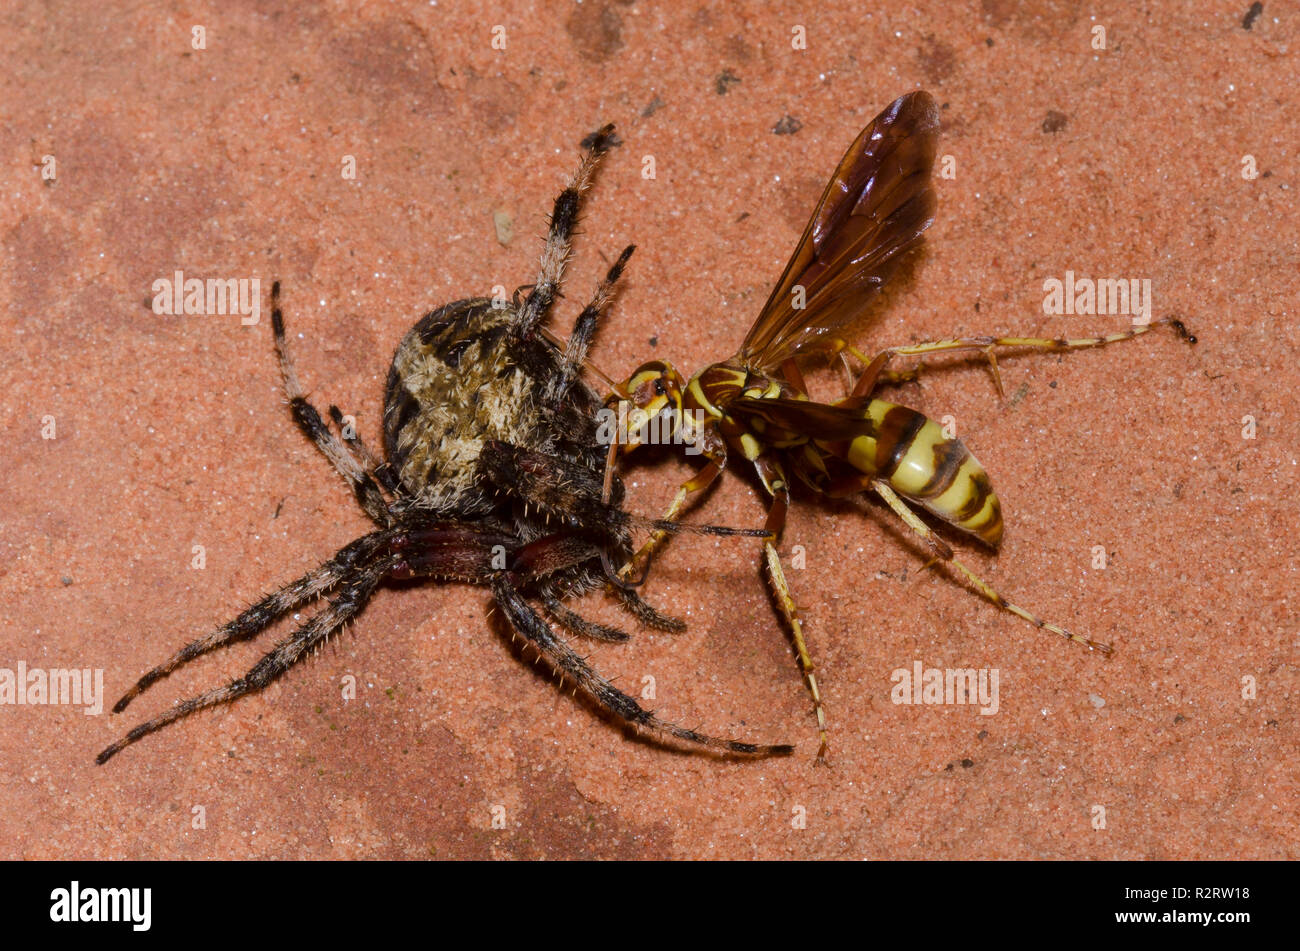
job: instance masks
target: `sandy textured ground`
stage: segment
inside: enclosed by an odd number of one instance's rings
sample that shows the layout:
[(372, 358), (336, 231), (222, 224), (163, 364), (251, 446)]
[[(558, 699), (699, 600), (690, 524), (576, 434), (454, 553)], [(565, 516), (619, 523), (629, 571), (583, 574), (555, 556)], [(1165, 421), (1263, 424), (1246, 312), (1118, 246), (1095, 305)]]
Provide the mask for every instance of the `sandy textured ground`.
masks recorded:
[[(0, 850), (7, 857), (1297, 857), (1297, 476), (1297, 25), (1294, 9), (1270, 0), (1246, 30), (1247, 3), (1101, 3), (1090, 17), (1064, 2), (919, 3), (870, 14), (858, 3), (817, 4), (787, 15), (724, 4), (593, 3), (480, 13), (455, 5), (226, 3), (208, 10), (159, 4), (17, 4), (0, 15), (0, 333), (5, 435), (0, 454), (0, 668), (100, 668), (109, 703), (153, 663), (366, 530), (340, 480), (294, 428), (279, 393), (268, 320), (244, 327), (237, 316), (157, 316), (151, 284), (173, 274), (282, 281), (302, 373), (317, 400), (349, 408), (373, 440), (391, 350), (418, 315), (445, 301), (531, 281), (549, 204), (575, 163), (577, 140), (604, 120), (617, 123), (625, 142), (600, 170), (557, 329), (562, 333), (619, 247), (640, 245), (594, 357), (615, 374), (658, 356), (689, 370), (733, 353), (783, 265), (831, 168), (860, 128), (897, 94), (926, 87), (942, 105), (942, 153), (955, 161), (921, 265), (857, 338), (868, 349), (965, 333), (1072, 335), (1127, 326), (1127, 317), (1043, 315), (1043, 280), (1075, 275), (1150, 279), (1156, 317), (1179, 315), (1201, 340), (1194, 349), (1164, 331), (1101, 352), (1004, 358), (1005, 403), (978, 361), (956, 361), (893, 394), (937, 418), (949, 413), (998, 486), (1009, 528), (998, 558), (963, 543), (963, 556), (1009, 596), (1118, 650), (1109, 662), (1036, 631), (934, 573), (878, 505), (798, 499), (783, 545), (804, 547), (806, 568), (791, 572), (825, 691), (834, 744), (828, 768), (815, 767), (811, 710), (749, 544), (686, 538), (659, 561), (647, 595), (691, 622), (681, 637), (641, 631), (631, 645), (590, 647), (594, 663), (632, 690), (653, 676), (662, 714), (724, 735), (799, 744), (786, 761), (728, 763), (633, 742), (521, 662), (487, 621), (482, 590), (440, 586), (383, 590), (345, 637), (267, 692), (170, 728), (97, 769), (92, 756), (139, 719), (247, 668), (285, 628), (184, 670), (118, 717), (63, 705), (0, 706)], [(923, 666), (998, 670), (1000, 710), (891, 703), (892, 670)], [(726, 524), (760, 524), (764, 510), (751, 481), (732, 474), (695, 516)], [(634, 507), (657, 513), (690, 467), (669, 456), (632, 470)], [(582, 610), (610, 622), (620, 614), (597, 595)], [(511, 241), (500, 243), (493, 216), (514, 223)], [(359, 695), (345, 705), (339, 684), (351, 674)]]

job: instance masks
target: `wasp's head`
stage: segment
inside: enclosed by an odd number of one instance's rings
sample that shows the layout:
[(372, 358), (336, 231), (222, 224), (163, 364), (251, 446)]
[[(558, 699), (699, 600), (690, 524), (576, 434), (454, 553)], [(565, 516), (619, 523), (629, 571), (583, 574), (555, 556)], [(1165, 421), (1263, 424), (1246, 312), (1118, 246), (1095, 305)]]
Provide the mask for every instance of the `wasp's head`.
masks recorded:
[[(678, 428), (682, 407), (685, 382), (672, 365), (662, 361), (652, 361), (639, 366), (626, 381), (616, 387), (614, 399), (618, 401), (623, 426), (626, 432), (621, 442), (630, 447), (663, 439)], [(658, 438), (645, 436), (647, 432), (658, 433)], [(657, 419), (660, 424), (656, 427), (650, 422)]]

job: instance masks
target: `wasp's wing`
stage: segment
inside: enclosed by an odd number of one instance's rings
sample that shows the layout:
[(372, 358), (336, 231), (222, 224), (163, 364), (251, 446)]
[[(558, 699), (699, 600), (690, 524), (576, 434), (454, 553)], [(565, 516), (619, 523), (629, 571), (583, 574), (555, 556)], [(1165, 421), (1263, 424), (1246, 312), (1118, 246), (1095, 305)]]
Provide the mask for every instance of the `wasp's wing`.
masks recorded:
[(814, 340), (847, 324), (884, 285), (908, 249), (915, 246), (934, 218), (935, 198), (930, 182), (939, 125), (938, 111), (930, 94), (920, 91), (901, 96), (872, 121), (848, 150), (835, 171), (786, 269), (749, 333), (739, 354), (743, 363), (754, 369), (772, 369)]
[(826, 404), (800, 399), (739, 397), (727, 403), (727, 412), (746, 424), (751, 431), (762, 433), (775, 429), (799, 434), (814, 440), (837, 442), (873, 434), (876, 424), (867, 416), (864, 406), (854, 404), (850, 401), (840, 404)]

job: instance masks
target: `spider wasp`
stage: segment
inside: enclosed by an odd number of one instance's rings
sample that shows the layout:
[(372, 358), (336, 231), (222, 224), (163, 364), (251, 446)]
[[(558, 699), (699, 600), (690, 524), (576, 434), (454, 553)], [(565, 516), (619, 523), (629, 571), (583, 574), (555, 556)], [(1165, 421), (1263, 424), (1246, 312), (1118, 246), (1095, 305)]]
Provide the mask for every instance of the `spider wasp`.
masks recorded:
[[(835, 335), (872, 302), (933, 221), (936, 201), (931, 179), (939, 127), (938, 111), (930, 94), (919, 90), (896, 99), (861, 132), (836, 168), (784, 272), (733, 358), (704, 367), (687, 381), (666, 361), (644, 363), (609, 397), (631, 437), (610, 446), (610, 459), (635, 449), (651, 420), (702, 455), (706, 464), (678, 490), (663, 519), (676, 520), (689, 496), (709, 487), (736, 454), (752, 465), (770, 502), (764, 560), (814, 706), (820, 738), (819, 760), (827, 749), (826, 721), (812, 661), (776, 546), (789, 508), (791, 473), (813, 490), (835, 499), (873, 490), (936, 557), (956, 568), (987, 600), (1043, 629), (1107, 654), (1111, 647), (1073, 634), (1005, 599), (954, 557), (953, 550), (918, 517), (917, 507), (996, 550), (1004, 533), (1000, 504), (986, 472), (964, 444), (919, 412), (872, 396), (879, 384), (915, 378), (915, 373), (889, 371), (892, 358), (955, 351), (980, 351), (987, 357), (1000, 395), (1002, 390), (995, 354), (1004, 348), (1058, 351), (1100, 346), (1136, 337), (1150, 329), (1146, 324), (1108, 335), (1074, 339), (1011, 337), (965, 337), (884, 349), (871, 359)], [(852, 355), (864, 366), (849, 396), (826, 404), (812, 400), (795, 358), (817, 346)], [(657, 548), (665, 534), (656, 531), (622, 573)]]
[(100, 765), (131, 744), (196, 711), (224, 704), (264, 688), (317, 649), (359, 613), (385, 579), (425, 578), (483, 584), (510, 625), (562, 677), (589, 696), (611, 718), (662, 743), (737, 755), (761, 756), (791, 753), (792, 748), (715, 738), (661, 719), (607, 681), (555, 631), (529, 600), (538, 601), (551, 621), (574, 634), (606, 641), (626, 641), (625, 632), (588, 621), (562, 604), (565, 598), (608, 585), (626, 609), (644, 624), (672, 631), (685, 625), (647, 605), (613, 570), (632, 555), (632, 527), (766, 537), (766, 532), (642, 520), (622, 510), (623, 483), (606, 471), (606, 451), (596, 432), (603, 401), (580, 376), (592, 335), (633, 248), (626, 248), (605, 275), (563, 348), (543, 327), (561, 286), (581, 199), (602, 156), (618, 142), (610, 125), (583, 139), (584, 156), (574, 177), (555, 202), (537, 281), (508, 301), (479, 298), (456, 301), (427, 314), (406, 333), (393, 358), (385, 389), (383, 462), (361, 441), (335, 405), (329, 408), (332, 430), (306, 396), (288, 349), (277, 281), (272, 290), (272, 329), (284, 386), (295, 422), (345, 480), (376, 529), (345, 546), (319, 567), (261, 599), (227, 624), (195, 640), (143, 676), (112, 708), (116, 714), (157, 681), (206, 653), (256, 636), (281, 617), (327, 594), (335, 596), (240, 678), (189, 699), (131, 730), (96, 757)]

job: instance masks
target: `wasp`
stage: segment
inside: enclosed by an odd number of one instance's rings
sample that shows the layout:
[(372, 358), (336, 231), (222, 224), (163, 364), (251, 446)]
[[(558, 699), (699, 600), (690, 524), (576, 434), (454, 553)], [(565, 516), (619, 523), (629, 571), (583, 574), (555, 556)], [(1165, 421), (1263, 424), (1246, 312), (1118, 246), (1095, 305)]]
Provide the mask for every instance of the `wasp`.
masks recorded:
[[(1108, 655), (1112, 648), (1070, 632), (1005, 599), (953, 556), (953, 550), (919, 517), (919, 509), (996, 550), (1003, 536), (1001, 505), (986, 471), (963, 443), (918, 411), (872, 396), (880, 384), (915, 378), (916, 371), (890, 371), (893, 358), (957, 351), (980, 351), (988, 358), (999, 393), (1003, 392), (995, 354), (1004, 349), (1059, 351), (1101, 346), (1143, 335), (1151, 325), (1136, 325), (1119, 333), (1075, 339), (973, 336), (887, 348), (870, 358), (837, 335), (874, 301), (935, 219), (936, 198), (931, 178), (940, 123), (933, 98), (922, 90), (897, 98), (860, 133), (835, 169), (788, 264), (736, 354), (685, 379), (665, 361), (646, 362), (615, 388), (607, 404), (616, 408), (625, 437), (610, 446), (611, 459), (636, 449), (651, 422), (706, 459), (703, 468), (681, 485), (663, 518), (676, 519), (691, 496), (709, 487), (735, 457), (752, 466), (769, 501), (764, 559), (778, 606), (791, 631), (797, 658), (815, 708), (822, 758), (828, 745), (825, 714), (813, 664), (776, 545), (787, 517), (792, 475), (816, 492), (835, 499), (873, 491), (939, 560), (955, 567), (985, 599), (1041, 628)], [(850, 354), (863, 366), (849, 395), (828, 403), (812, 400), (795, 357), (824, 348), (846, 360)], [(623, 570), (625, 576), (664, 539), (657, 531)]]
[[(622, 509), (623, 485), (606, 471), (606, 452), (597, 435), (602, 400), (580, 375), (593, 334), (634, 247), (628, 246), (611, 266), (563, 346), (543, 326), (561, 289), (582, 195), (603, 155), (618, 142), (611, 124), (585, 138), (580, 166), (555, 203), (536, 281), (508, 299), (468, 298), (426, 313), (404, 336), (391, 362), (385, 390), (382, 459), (363, 442), (335, 405), (328, 408), (333, 429), (307, 397), (288, 347), (278, 281), (272, 288), (272, 331), (285, 391), (295, 424), (341, 475), (374, 527), (313, 570), (262, 598), (226, 624), (190, 643), (140, 678), (112, 709), (119, 714), (139, 695), (180, 667), (231, 644), (252, 639), (285, 615), (332, 595), (319, 610), (279, 642), (243, 676), (178, 704), (132, 729), (96, 757), (101, 765), (129, 745), (188, 715), (260, 691), (314, 652), (358, 615), (386, 580), (423, 579), (484, 585), (511, 627), (554, 671), (613, 720), (660, 743), (741, 756), (783, 755), (793, 748), (711, 737), (660, 718), (612, 685), (547, 622), (585, 638), (625, 642), (627, 633), (583, 618), (562, 602), (606, 584), (615, 566), (631, 555), (633, 527), (765, 537), (765, 531), (682, 525), (640, 519)], [(627, 583), (608, 585), (627, 611), (648, 626), (677, 631), (685, 625), (644, 602)]]

